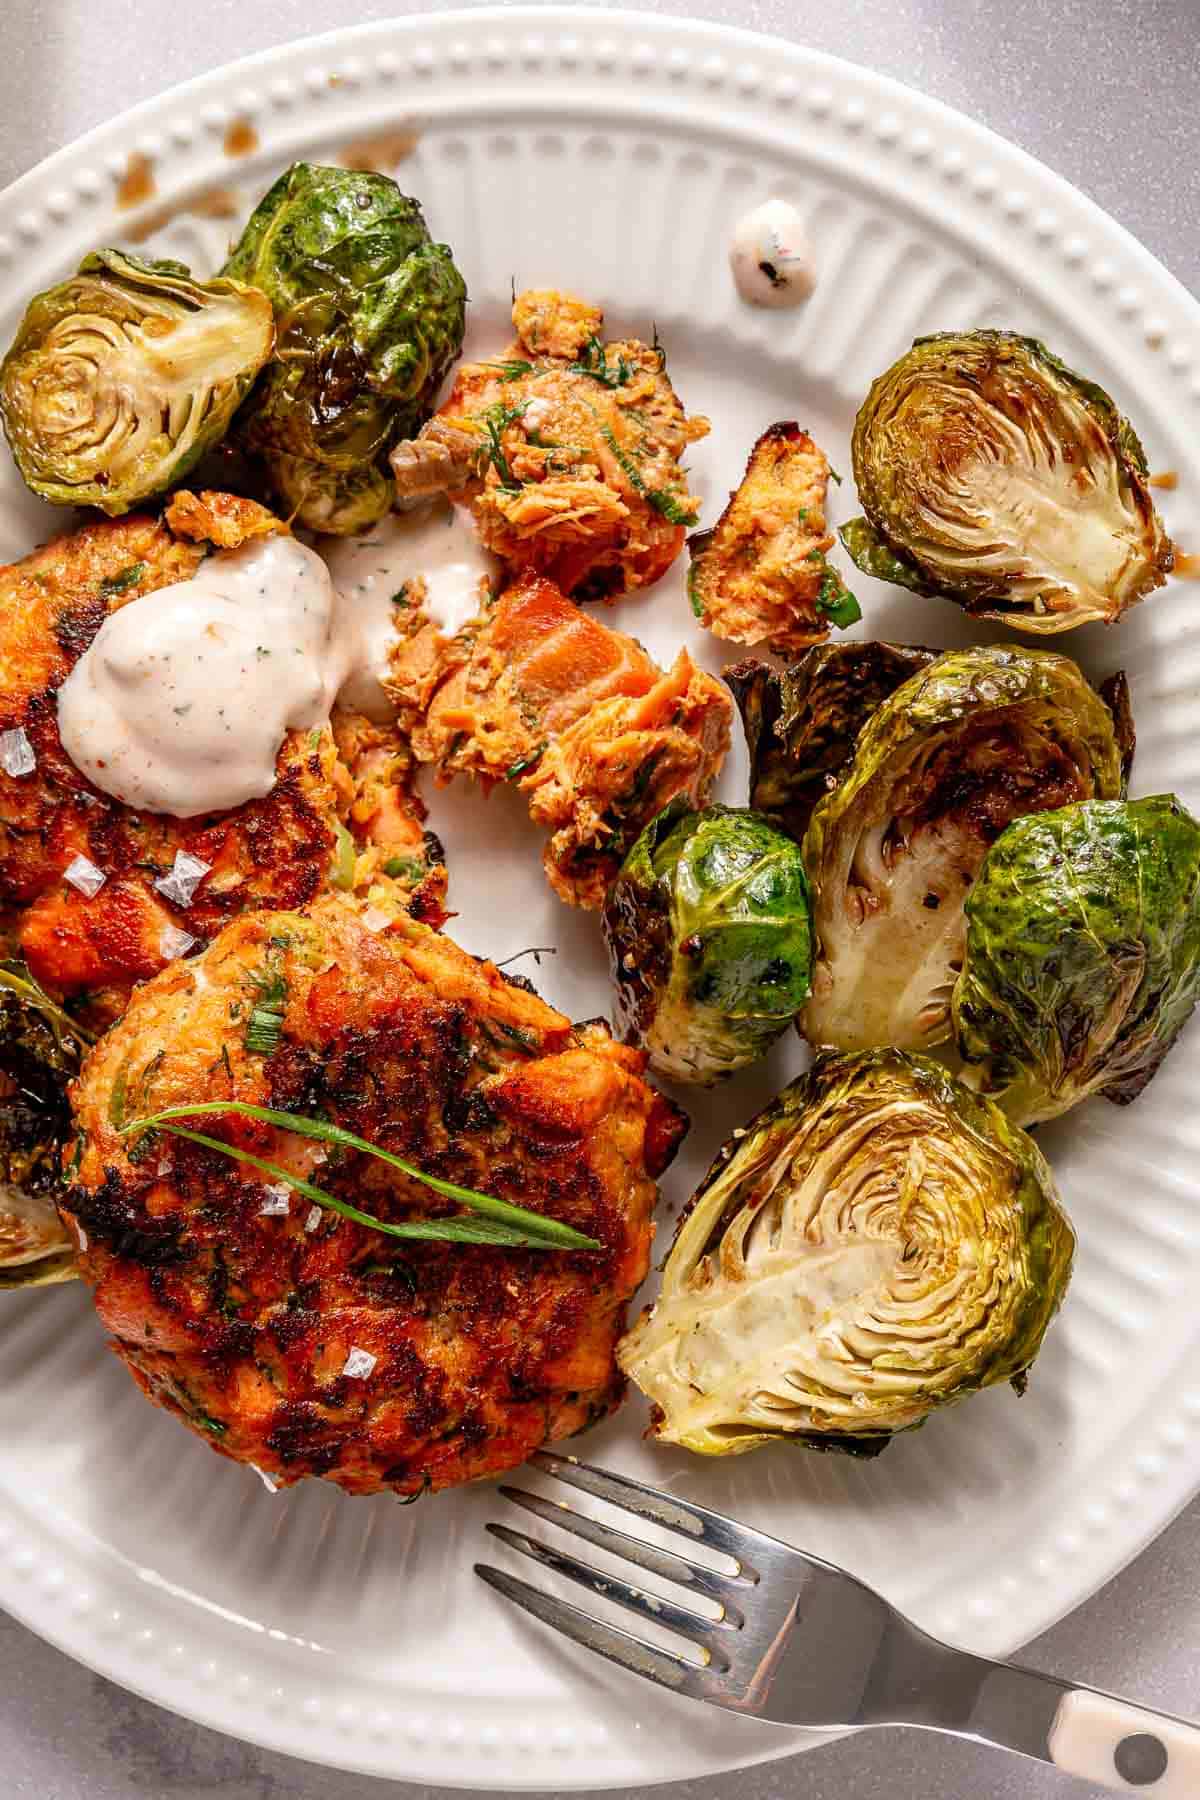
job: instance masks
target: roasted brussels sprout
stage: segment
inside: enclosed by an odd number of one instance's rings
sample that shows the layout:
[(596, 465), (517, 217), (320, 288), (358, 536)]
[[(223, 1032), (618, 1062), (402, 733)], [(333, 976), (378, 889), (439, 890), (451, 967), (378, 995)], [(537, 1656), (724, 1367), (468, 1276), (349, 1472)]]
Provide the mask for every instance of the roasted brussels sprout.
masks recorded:
[(74, 1275), (74, 1243), (59, 1221), (53, 1198), (59, 1187), (62, 1155), (73, 1131), (66, 1084), (78, 1071), (89, 1038), (45, 993), (21, 963), (0, 963), (0, 1289), (67, 1280)]
[(896, 687), (934, 660), (934, 650), (872, 641), (813, 646), (783, 672), (754, 659), (726, 668), (723, 675), (738, 704), (751, 760), (750, 805), (795, 839), (802, 839), (815, 806), (836, 783), (852, 759), (855, 741), (866, 720)]
[(1097, 691), (1108, 707), (1112, 716), (1116, 741), (1120, 757), (1122, 786), (1122, 796), (1127, 794), (1136, 748), (1136, 731), (1128, 678), (1122, 669), (1097, 683)]
[(1068, 1284), (1075, 1241), (1046, 1163), (1029, 1136), (931, 1060), (885, 1050), (823, 1057), (722, 1148), (682, 1219), (665, 1265), (660, 1297), (620, 1344), (619, 1363), (652, 1403), (655, 1436), (707, 1455), (738, 1454), (779, 1438), (862, 1453), (883, 1448), (894, 1433), (919, 1424), (936, 1408), (996, 1382), (1022, 1383)]
[(810, 903), (799, 847), (754, 813), (715, 805), (697, 813), (678, 800), (664, 809), (638, 837), (607, 897), (603, 919), (615, 986), (614, 1021), (619, 1036), (648, 1050), (652, 1069), (677, 1081), (707, 1085), (761, 1057), (794, 1017), (810, 990), (811, 954)]
[(857, 416), (852, 443), (854, 474), (865, 516), (849, 523), (840, 535), (852, 559), (866, 572), (926, 594), (942, 595), (977, 613), (1038, 634), (1059, 632), (1093, 620), (1112, 621), (1164, 582), (1173, 564), (1173, 549), (1152, 503), (1143, 449), (1132, 427), (1102, 388), (1072, 371), (1038, 341), (1003, 331), (982, 330), (923, 337), (873, 384)]
[(950, 1036), (950, 995), (962, 960), (965, 931), (963, 901), (990, 845), (1014, 817), (1090, 798), (1117, 799), (1121, 790), (1120, 760), (1110, 710), (1070, 659), (1041, 649), (982, 647), (944, 654), (885, 698), (860, 733), (850, 771), (813, 812), (802, 848), (812, 890), (817, 951), (811, 998), (801, 1018), (802, 1029), (813, 1044), (856, 1050), (891, 1044), (910, 1049), (928, 1048)]
[(271, 352), (275, 333), (271, 304), (265, 295), (235, 279), (195, 280), (181, 262), (150, 262), (118, 250), (102, 249), (86, 256), (75, 276), (33, 298), (0, 369), (0, 414), (19, 472), (33, 492), (57, 504), (97, 506), (110, 515), (123, 514), (182, 479), (203, 454), (220, 440)]
[(1090, 801), (1014, 821), (991, 847), (966, 903), (966, 959), (953, 994), (953, 1028), (969, 1079), (989, 1094), (1022, 1125), (1053, 1118), (1095, 1092), (1121, 1104), (1133, 1100), (1151, 1079), (1195, 1006), (1200, 986), (1200, 826), (1173, 795), (1129, 801)]
[(429, 415), (445, 373), (462, 347), (467, 292), (447, 246), (432, 243), (418, 204), (385, 175), (298, 162), (283, 174), (257, 206), (223, 272), (261, 287), (275, 308), (278, 348), (239, 418), (238, 438), (261, 461), (283, 509), (302, 524), (324, 533), (349, 536), (370, 526), (390, 508), (395, 490), (387, 459), (394, 444), (413, 435)]

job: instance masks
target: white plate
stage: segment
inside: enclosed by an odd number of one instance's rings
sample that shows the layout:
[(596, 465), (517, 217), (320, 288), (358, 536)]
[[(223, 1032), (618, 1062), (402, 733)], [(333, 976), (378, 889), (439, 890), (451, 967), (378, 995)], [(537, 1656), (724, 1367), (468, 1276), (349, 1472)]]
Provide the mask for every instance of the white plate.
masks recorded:
[[(849, 424), (868, 381), (922, 330), (993, 323), (1035, 332), (1110, 388), (1143, 432), (1153, 465), (1180, 472), (1163, 508), (1178, 539), (1200, 549), (1200, 308), (1148, 254), (1066, 183), (962, 117), (874, 75), (785, 43), (649, 16), (541, 9), (440, 15), (343, 32), (235, 64), (135, 110), (43, 164), (0, 199), (0, 335), (6, 342), (25, 297), (128, 226), (113, 197), (133, 151), (151, 158), (159, 204), (232, 182), (252, 198), (283, 163), (414, 121), (421, 136), (399, 173), (467, 272), (477, 341), (500, 342), (510, 283), (568, 285), (605, 303), (614, 326), (661, 330), (680, 392), (717, 427), (692, 460), (710, 520), (757, 433), (774, 419), (798, 416), (845, 469)], [(111, 1678), (205, 1723), (308, 1759), (412, 1780), (496, 1788), (592, 1788), (708, 1774), (790, 1751), (807, 1740), (675, 1700), (561, 1644), (500, 1604), (470, 1572), (502, 1503), (486, 1486), (402, 1510), (389, 1500), (351, 1501), (318, 1483), (279, 1498), (146, 1405), (104, 1347), (83, 1290), (67, 1287), (0, 1303), (0, 1599), (19, 1619)], [(1079, 1602), (1158, 1532), (1200, 1483), (1200, 1234), (1193, 1188), (1200, 1129), (1195, 1100), (1200, 1031), (1194, 1028), (1132, 1111), (1097, 1103), (1044, 1134), (1082, 1237), (1075, 1284), (1023, 1401), (996, 1389), (938, 1419), (867, 1467), (784, 1448), (713, 1466), (642, 1445), (639, 1400), (586, 1440), (586, 1453), (723, 1508), (851, 1567), (934, 1632), (983, 1652), (1007, 1653)], [(534, 840), (515, 795), (434, 797), (433, 821), (448, 842), (458, 941), (496, 955), (556, 942), (538, 977), (547, 996), (581, 1017), (607, 1008), (597, 919), (558, 906), (540, 878)], [(1176, 582), (1110, 634), (1093, 627), (1061, 643), (1094, 673), (1129, 669), (1140, 731), (1136, 791), (1172, 788), (1200, 808), (1200, 591)], [(803, 209), (821, 273), (815, 299), (800, 313), (750, 313), (735, 302), (724, 256), (734, 216), (772, 191)], [(750, 1114), (795, 1066), (801, 1050), (790, 1037), (765, 1069), (700, 1102), (691, 1148), (664, 1185), (672, 1213), (728, 1128)], [(966, 642), (967, 626), (952, 606), (909, 599), (856, 580), (871, 633), (932, 643)], [(652, 596), (623, 603), (616, 618), (662, 654), (686, 637), (712, 668), (724, 657), (691, 626), (678, 568)], [(0, 553), (17, 555), (47, 528), (48, 514), (24, 495), (5, 455), (0, 480)], [(153, 241), (202, 265), (219, 259), (225, 227), (182, 214)], [(222, 147), (231, 120), (249, 120), (262, 148), (235, 164)], [(721, 793), (742, 800), (746, 763), (738, 751)], [(840, 518), (854, 510), (849, 483), (834, 496)]]

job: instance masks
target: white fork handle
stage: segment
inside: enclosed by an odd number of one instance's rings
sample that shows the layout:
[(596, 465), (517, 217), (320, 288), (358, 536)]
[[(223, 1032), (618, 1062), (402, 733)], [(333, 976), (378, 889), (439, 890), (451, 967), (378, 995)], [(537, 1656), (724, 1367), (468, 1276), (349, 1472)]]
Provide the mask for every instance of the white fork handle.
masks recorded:
[(1063, 1695), (1048, 1736), (1049, 1759), (1063, 1771), (1120, 1792), (1142, 1794), (1154, 1800), (1197, 1800), (1200, 1795), (1200, 1727), (1088, 1689), (1070, 1689)]

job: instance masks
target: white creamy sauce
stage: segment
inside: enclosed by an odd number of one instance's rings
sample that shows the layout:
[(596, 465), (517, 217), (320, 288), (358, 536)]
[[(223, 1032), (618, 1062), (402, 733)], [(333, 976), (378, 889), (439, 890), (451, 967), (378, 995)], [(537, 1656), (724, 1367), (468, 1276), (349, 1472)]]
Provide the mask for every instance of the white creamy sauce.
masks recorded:
[(207, 558), (193, 578), (132, 601), (109, 617), (58, 693), (60, 739), (69, 757), (99, 788), (133, 807), (187, 817), (234, 807), (270, 792), (276, 780), (276, 758), (286, 731), (322, 724), (359, 653), (355, 632), (346, 622), (322, 558), (289, 536), (273, 535)]
[[(439, 499), (410, 512), (392, 514), (360, 536), (322, 542), (322, 554), (361, 640), (362, 651), (341, 692), (341, 704), (374, 719), (388, 719), (394, 712), (383, 687), (392, 648), (398, 640), (397, 613), (418, 605), (443, 636), (452, 637), (480, 610), (484, 583), (496, 579), (499, 563), (482, 547), (464, 510)], [(414, 585), (419, 578), (424, 584), (423, 601)]]
[(767, 308), (785, 308), (800, 305), (810, 297), (816, 285), (816, 271), (797, 208), (780, 198), (770, 198), (741, 217), (734, 231), (730, 252), (730, 263), (739, 296), (749, 304)]

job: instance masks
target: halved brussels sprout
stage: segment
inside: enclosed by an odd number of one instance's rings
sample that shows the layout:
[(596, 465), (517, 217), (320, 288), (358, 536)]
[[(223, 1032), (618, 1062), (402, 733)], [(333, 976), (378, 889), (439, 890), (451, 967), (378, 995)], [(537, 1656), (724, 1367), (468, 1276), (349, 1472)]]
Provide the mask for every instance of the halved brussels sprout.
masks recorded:
[(722, 671), (740, 710), (751, 763), (750, 804), (780, 830), (800, 841), (814, 809), (836, 783), (852, 760), (855, 741), (866, 720), (895, 688), (934, 660), (936, 651), (870, 640), (814, 646), (783, 671), (751, 659)]
[(52, 1200), (0, 1183), (0, 1291), (22, 1287), (55, 1285), (78, 1277), (75, 1241), (62, 1224)]
[(267, 296), (235, 279), (195, 280), (181, 262), (150, 262), (115, 249), (102, 249), (85, 257), (75, 277), (33, 298), (0, 369), (0, 416), (22, 478), (36, 494), (58, 504), (97, 506), (110, 515), (122, 514), (182, 479), (203, 454), (219, 442), (272, 350), (275, 322)]
[(1070, 659), (1038, 648), (981, 647), (944, 654), (885, 698), (861, 731), (849, 773), (813, 812), (802, 849), (812, 893), (818, 951), (811, 997), (800, 1022), (811, 1043), (851, 1050), (891, 1044), (910, 1049), (930, 1048), (950, 1036), (950, 996), (962, 960), (965, 935), (963, 901), (990, 846), (1013, 818), (1083, 799), (1117, 799), (1122, 789), (1120, 760), (1110, 710)]
[(1058, 1116), (1093, 1092), (1127, 1104), (1149, 1083), (1195, 1006), (1200, 987), (1200, 825), (1173, 795), (1131, 801), (1092, 801), (1013, 821), (991, 848), (966, 903), (966, 956), (953, 996), (954, 1033), (970, 1080), (992, 1095), (1010, 1116), (1024, 1125)]
[(660, 1297), (618, 1347), (620, 1366), (653, 1403), (653, 1435), (706, 1455), (738, 1454), (779, 1438), (863, 1453), (883, 1448), (894, 1433), (921, 1424), (932, 1410), (996, 1382), (1022, 1383), (1069, 1281), (1075, 1239), (1045, 1161), (1029, 1136), (931, 1060), (886, 1051), (822, 1058), (723, 1147), (684, 1215), (665, 1265)]
[(387, 457), (395, 443), (413, 436), (430, 414), (446, 371), (462, 349), (467, 291), (447, 246), (432, 243), (419, 206), (385, 175), (298, 162), (283, 174), (259, 204), (225, 266), (224, 274), (261, 286), (274, 306), (278, 329), (277, 351), (239, 419), (239, 437), (261, 461), (285, 509), (300, 523), (322, 533), (350, 535), (369, 527), (390, 508), (395, 494)]
[(609, 893), (603, 914), (615, 987), (614, 1022), (617, 1035), (648, 1050), (651, 1068), (677, 1081), (707, 1085), (761, 1057), (792, 1020), (809, 992), (812, 948), (808, 889), (798, 846), (752, 812), (715, 806), (693, 813), (684, 802), (673, 802), (640, 834)]
[(923, 337), (874, 383), (856, 418), (852, 447), (854, 474), (865, 515), (844, 527), (841, 539), (855, 563), (866, 572), (926, 594), (943, 595), (975, 613), (1037, 633), (1060, 632), (1092, 620), (1111, 621), (1164, 582), (1173, 564), (1173, 549), (1151, 500), (1144, 452), (1133, 428), (1101, 387), (1075, 373), (1036, 340), (1004, 331), (981, 330)]
[(0, 1289), (69, 1280), (74, 1274), (74, 1242), (61, 1225), (53, 1201), (61, 1183), (62, 1156), (73, 1130), (67, 1087), (80, 1067), (90, 1038), (44, 991), (21, 962), (0, 962)]

